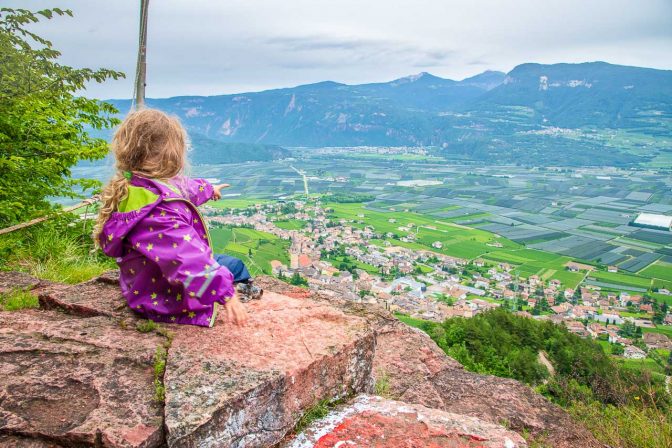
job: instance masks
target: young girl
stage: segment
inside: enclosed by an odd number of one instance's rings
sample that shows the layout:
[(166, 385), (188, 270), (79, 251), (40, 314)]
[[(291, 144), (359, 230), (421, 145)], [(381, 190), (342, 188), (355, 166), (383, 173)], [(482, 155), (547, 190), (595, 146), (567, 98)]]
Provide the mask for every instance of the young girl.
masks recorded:
[(211, 199), (219, 199), (226, 184), (214, 186), (202, 179), (190, 179), (184, 176), (186, 157), (187, 135), (179, 121), (157, 110), (145, 109), (129, 114), (115, 134), (112, 143), (118, 171), (102, 192), (102, 203), (93, 236), (107, 256), (115, 257), (120, 268), (120, 286), (129, 306), (136, 312), (153, 321), (208, 326), (214, 325), (218, 303), (224, 305), (229, 319), (240, 326), (245, 324), (247, 316), (235, 290), (235, 283), (249, 281), (250, 275), (240, 259), (213, 255), (207, 226), (196, 207)]

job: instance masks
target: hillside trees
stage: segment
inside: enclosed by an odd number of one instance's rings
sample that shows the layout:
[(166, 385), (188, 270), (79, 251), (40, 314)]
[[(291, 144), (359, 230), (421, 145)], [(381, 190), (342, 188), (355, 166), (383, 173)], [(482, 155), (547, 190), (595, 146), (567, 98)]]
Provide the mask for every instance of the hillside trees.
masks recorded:
[(72, 16), (72, 11), (55, 8), (33, 12), (23, 9), (0, 8), (0, 138), (0, 227), (43, 214), (53, 208), (47, 198), (56, 196), (79, 197), (83, 191), (97, 187), (98, 182), (87, 179), (71, 179), (71, 168), (81, 159), (101, 159), (107, 152), (106, 140), (91, 137), (86, 130), (109, 128), (117, 123), (115, 108), (109, 104), (79, 96), (87, 82), (102, 82), (123, 77), (122, 73), (108, 69), (74, 68), (58, 63), (60, 54), (49, 41), (30, 31), (30, 26), (42, 19), (51, 19), (57, 16)]
[[(599, 439), (613, 446), (632, 448), (656, 448), (660, 446), (672, 446), (672, 399), (666, 391), (663, 377), (646, 370), (632, 370), (613, 361), (598, 343), (571, 333), (564, 327), (551, 322), (520, 317), (499, 307), (470, 318), (453, 317), (440, 324), (428, 321), (406, 322), (423, 330), (449, 355), (461, 363), (467, 370), (516, 379), (535, 387), (537, 391), (568, 410), (573, 416), (586, 424)], [(539, 352), (544, 353), (556, 371), (552, 374), (539, 361)], [(672, 354), (668, 362), (672, 367)]]
[[(540, 385), (548, 379), (544, 392), (559, 402), (570, 402), (574, 397), (569, 394), (571, 382), (588, 389), (592, 398), (601, 402), (616, 405), (645, 400), (651, 405), (667, 408), (672, 404), (658, 384), (655, 392), (647, 393), (648, 384), (643, 376), (634, 376), (628, 371), (619, 368), (603, 350), (599, 344), (571, 333), (565, 328), (546, 321), (539, 321), (518, 316), (499, 308), (470, 318), (451, 318), (441, 324), (432, 324), (424, 329), (445, 352), (460, 362), (469, 370), (517, 379), (531, 385)], [(548, 370), (537, 360), (539, 351), (544, 351), (555, 368), (555, 377), (550, 380)]]

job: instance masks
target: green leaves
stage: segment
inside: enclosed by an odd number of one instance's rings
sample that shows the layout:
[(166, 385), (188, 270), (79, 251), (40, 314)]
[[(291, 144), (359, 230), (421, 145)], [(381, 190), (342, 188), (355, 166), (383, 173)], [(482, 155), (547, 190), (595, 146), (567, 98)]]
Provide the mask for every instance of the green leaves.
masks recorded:
[(104, 157), (108, 150), (107, 141), (89, 136), (87, 130), (108, 128), (117, 124), (116, 110), (112, 105), (76, 95), (90, 82), (101, 83), (109, 79), (118, 79), (124, 77), (123, 73), (108, 69), (74, 68), (58, 63), (60, 52), (52, 48), (51, 42), (29, 31), (24, 27), (40, 20), (73, 15), (71, 11), (54, 8), (33, 12), (23, 9), (0, 8), (0, 105), (0, 226), (4, 226), (45, 214), (53, 208), (48, 199), (55, 196), (83, 197), (86, 192), (99, 186), (97, 181), (70, 178), (72, 166), (82, 159), (94, 160)]

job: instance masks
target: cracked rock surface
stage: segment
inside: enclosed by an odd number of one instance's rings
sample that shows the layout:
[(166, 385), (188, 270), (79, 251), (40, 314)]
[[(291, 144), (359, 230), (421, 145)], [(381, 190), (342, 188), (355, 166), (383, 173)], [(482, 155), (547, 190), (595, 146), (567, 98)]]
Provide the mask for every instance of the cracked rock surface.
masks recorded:
[(165, 406), (155, 401), (154, 356), (158, 348), (167, 344), (169, 338), (156, 332), (142, 333), (136, 330), (137, 317), (127, 308), (118, 288), (116, 272), (76, 285), (45, 283), (21, 273), (0, 273), (1, 292), (19, 288), (33, 291), (40, 298), (40, 309), (0, 313), (0, 446), (20, 447), (102, 446), (109, 447), (201, 446), (206, 447), (265, 447), (275, 444), (291, 430), (302, 414), (319, 400), (343, 397), (370, 390), (375, 334), (364, 317), (350, 314), (325, 302), (312, 300), (301, 294), (286, 296), (268, 291), (262, 300), (247, 305), (251, 320), (246, 327), (237, 327), (219, 320), (214, 328), (162, 325), (173, 336), (163, 380), (166, 388)]
[(266, 447), (278, 442), (295, 424), (302, 413), (320, 399), (343, 397), (370, 389), (370, 374), (376, 339), (364, 318), (350, 315), (325, 303), (267, 292), (262, 300), (249, 303), (248, 308), (250, 319), (247, 327), (237, 327), (218, 320), (214, 328), (183, 327), (176, 332), (169, 354), (166, 372), (166, 416), (168, 446), (205, 446)]
[[(470, 373), (446, 355), (426, 334), (406, 326), (376, 306), (355, 304), (288, 285), (266, 276), (255, 281), (267, 291), (261, 300), (246, 304), (250, 318), (247, 327), (236, 327), (219, 318), (214, 328), (172, 325), (135, 327), (141, 320), (126, 306), (118, 288), (118, 273), (113, 271), (77, 286), (40, 281), (25, 274), (0, 272), (0, 295), (16, 289), (30, 290), (39, 297), (40, 309), (0, 312), (0, 446), (18, 448), (105, 447), (271, 447), (283, 442), (288, 447), (347, 447), (356, 439), (361, 447), (429, 446), (442, 447), (525, 447), (519, 432), (543, 435), (551, 447), (600, 447), (591, 434), (559, 408), (517, 381)], [(318, 402), (338, 398), (346, 400), (330, 417), (332, 425), (312, 425), (302, 434), (291, 436), (298, 419)], [(351, 397), (372, 392), (375, 379), (385, 376), (390, 400), (363, 395), (353, 401)], [(165, 372), (155, 385), (155, 353), (168, 346)], [(162, 381), (165, 386), (165, 402), (156, 402), (155, 395)], [(404, 436), (412, 434), (414, 443), (403, 445)]]
[(163, 438), (161, 406), (153, 401), (153, 357), (157, 346), (163, 343), (163, 337), (120, 328), (117, 322), (105, 317), (80, 318), (52, 311), (27, 310), (20, 312), (0, 312), (0, 434), (16, 436), (13, 440), (3, 442), (3, 446), (34, 446), (21, 437), (32, 439), (34, 444), (50, 442), (67, 446), (85, 445), (94, 446), (145, 447), (158, 446)]

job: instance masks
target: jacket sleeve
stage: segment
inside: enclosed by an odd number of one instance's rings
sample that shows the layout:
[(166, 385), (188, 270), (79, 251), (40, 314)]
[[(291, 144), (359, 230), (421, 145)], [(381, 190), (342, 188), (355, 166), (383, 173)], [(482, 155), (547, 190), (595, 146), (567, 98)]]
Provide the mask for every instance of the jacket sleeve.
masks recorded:
[(234, 295), (233, 275), (227, 268), (218, 264), (214, 259), (211, 249), (198, 235), (186, 211), (163, 204), (160, 204), (134, 228), (133, 232), (129, 235), (129, 239), (135, 250), (157, 263), (169, 283), (183, 286), (185, 294), (191, 299), (195, 299), (203, 304), (224, 303)]
[(212, 198), (214, 190), (212, 185), (206, 179), (194, 179), (188, 178), (186, 182), (186, 189), (185, 193), (187, 194), (190, 201), (197, 206), (199, 206)]

